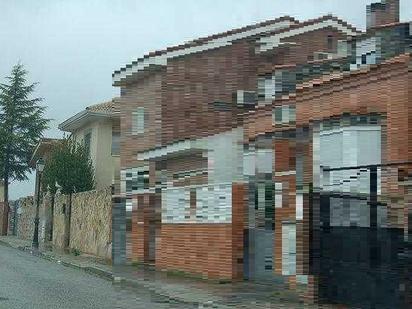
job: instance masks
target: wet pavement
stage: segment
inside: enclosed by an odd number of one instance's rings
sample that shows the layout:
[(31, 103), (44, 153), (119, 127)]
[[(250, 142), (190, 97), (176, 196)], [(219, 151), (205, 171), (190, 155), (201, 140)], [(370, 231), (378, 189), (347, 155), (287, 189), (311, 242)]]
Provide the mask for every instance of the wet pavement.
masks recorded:
[(78, 270), (67, 267), (12, 248), (0, 245), (0, 309), (26, 308), (41, 309), (53, 308), (66, 309), (72, 308), (76, 309), (135, 308), (160, 308), (193, 308), (195, 306), (168, 300), (145, 289), (129, 289), (125, 287), (114, 285), (109, 281)]
[[(169, 308), (309, 308), (338, 308), (334, 306), (323, 305), (321, 306), (304, 304), (296, 293), (280, 282), (268, 284), (260, 284), (245, 281), (230, 283), (224, 283), (196, 278), (191, 278), (181, 273), (161, 272), (155, 271), (153, 266), (140, 265), (115, 267), (113, 271), (111, 266), (100, 262), (93, 257), (83, 255), (79, 256), (48, 251), (40, 252), (38, 256), (32, 255), (27, 249), (31, 242), (9, 236), (0, 238), (0, 308)], [(104, 274), (103, 278), (97, 277), (88, 273), (88, 269), (97, 269)], [(107, 279), (114, 277), (113, 283)]]

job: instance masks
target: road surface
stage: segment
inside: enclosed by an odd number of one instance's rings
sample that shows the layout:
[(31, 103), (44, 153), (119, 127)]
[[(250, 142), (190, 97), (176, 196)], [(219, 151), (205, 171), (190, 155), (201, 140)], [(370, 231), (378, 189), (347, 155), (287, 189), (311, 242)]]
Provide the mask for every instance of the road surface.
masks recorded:
[(98, 309), (113, 308), (143, 308), (147, 309), (156, 308), (162, 309), (179, 308), (194, 308), (185, 304), (171, 303), (145, 290), (127, 290), (114, 285), (108, 281), (79, 270), (66, 267), (6, 246), (0, 245), (0, 309), (11, 309), (15, 308), (28, 309), (46, 309), (50, 308), (63, 309), (83, 309), (94, 308)]

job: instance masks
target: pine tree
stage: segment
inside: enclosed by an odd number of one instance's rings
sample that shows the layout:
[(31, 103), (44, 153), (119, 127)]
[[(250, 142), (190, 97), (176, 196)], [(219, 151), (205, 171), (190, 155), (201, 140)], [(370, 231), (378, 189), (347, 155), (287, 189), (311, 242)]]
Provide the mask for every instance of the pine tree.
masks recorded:
[(42, 98), (31, 98), (37, 83), (27, 84), (27, 73), (22, 64), (19, 63), (12, 68), (11, 75), (6, 78), (7, 83), (0, 84), (0, 176), (4, 183), (4, 208), (1, 234), (7, 235), (8, 217), (9, 184), (14, 181), (23, 181), (28, 179), (27, 175), (30, 171), (29, 162), (34, 148), (41, 138), (43, 133), (48, 127), (49, 120), (44, 117), (45, 107), (38, 105), (42, 102)]

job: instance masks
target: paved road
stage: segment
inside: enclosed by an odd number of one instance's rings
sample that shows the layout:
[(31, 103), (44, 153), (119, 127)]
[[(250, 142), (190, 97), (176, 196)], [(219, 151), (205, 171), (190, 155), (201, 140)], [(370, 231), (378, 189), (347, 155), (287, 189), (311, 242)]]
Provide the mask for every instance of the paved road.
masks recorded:
[(162, 299), (145, 290), (127, 290), (114, 285), (110, 282), (76, 269), (72, 269), (43, 259), (15, 249), (0, 245), (0, 309), (27, 308), (43, 309), (54, 308), (86, 309), (93, 308), (99, 309), (112, 308), (143, 308), (147, 309), (156, 308), (162, 309), (179, 308), (194, 308), (183, 304), (169, 303), (167, 299)]

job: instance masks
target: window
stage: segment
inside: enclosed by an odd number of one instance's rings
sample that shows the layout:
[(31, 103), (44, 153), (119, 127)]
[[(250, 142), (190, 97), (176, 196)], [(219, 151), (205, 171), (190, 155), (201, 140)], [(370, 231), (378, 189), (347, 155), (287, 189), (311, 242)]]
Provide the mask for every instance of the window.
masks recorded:
[(116, 131), (112, 131), (112, 137), (111, 154), (114, 155), (119, 155), (120, 153), (120, 132)]
[(135, 135), (144, 133), (145, 123), (145, 114), (144, 107), (138, 107), (137, 110), (132, 113), (132, 134)]
[(149, 189), (149, 166), (144, 167), (132, 168), (121, 172), (121, 181), (123, 184), (126, 194), (132, 194), (137, 191), (140, 191)]
[(330, 51), (333, 49), (333, 37), (332, 35), (328, 35), (327, 40), (327, 44), (329, 52)]
[(286, 124), (294, 124), (296, 120), (296, 113), (295, 106), (289, 105), (282, 105), (284, 106), (279, 106), (275, 107), (272, 111), (272, 121), (273, 125)]
[(84, 145), (86, 153), (90, 155), (90, 151), (91, 141), (92, 132), (91, 131), (87, 133), (84, 136)]
[(282, 225), (282, 275), (296, 275), (296, 225), (292, 223), (287, 222), (283, 222)]
[(250, 107), (254, 107), (257, 101), (257, 97), (256, 92), (252, 91), (238, 90), (236, 94), (237, 101), (237, 105), (239, 106)]

